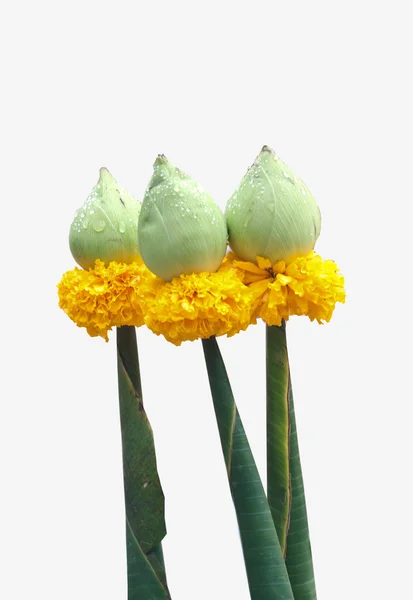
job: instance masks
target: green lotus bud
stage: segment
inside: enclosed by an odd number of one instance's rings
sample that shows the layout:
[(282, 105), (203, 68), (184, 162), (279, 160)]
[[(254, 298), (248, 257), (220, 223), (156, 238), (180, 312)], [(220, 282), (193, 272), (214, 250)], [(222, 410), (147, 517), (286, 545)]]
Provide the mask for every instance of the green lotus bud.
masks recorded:
[(117, 182), (106, 168), (101, 168), (98, 182), (84, 204), (77, 212), (70, 229), (69, 241), (71, 253), (78, 264), (85, 269), (92, 267), (97, 258), (106, 263), (113, 261), (128, 263), (136, 261), (139, 257), (137, 235), (138, 221), (141, 204), (123, 188)]
[(239, 187), (228, 201), (225, 213), (227, 221), (230, 248), (242, 259), (255, 262), (258, 255), (267, 258), (273, 263), (279, 260), (288, 260), (297, 256), (304, 256), (313, 249), (321, 229), (321, 217), (319, 209), (309, 190), (275, 154), (270, 148), (264, 146), (254, 163), (248, 170)]
[(167, 281), (178, 275), (206, 271), (213, 272), (217, 270), (226, 252), (227, 232), (224, 215), (209, 194), (193, 179), (178, 169), (163, 155), (159, 155), (154, 164), (154, 172), (144, 197), (138, 225), (139, 248), (142, 258), (149, 269), (159, 277)]

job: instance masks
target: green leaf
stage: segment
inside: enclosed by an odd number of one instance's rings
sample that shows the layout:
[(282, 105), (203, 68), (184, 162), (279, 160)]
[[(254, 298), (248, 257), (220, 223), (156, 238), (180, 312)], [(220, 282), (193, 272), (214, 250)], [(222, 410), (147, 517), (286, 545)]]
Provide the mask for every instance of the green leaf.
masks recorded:
[(288, 383), (289, 379), (287, 349), (285, 343), (285, 323), (280, 327), (266, 325), (267, 403), (267, 483), (268, 501), (284, 557), (286, 553), (287, 534), (290, 515), (291, 499), (289, 455), (290, 451), (289, 444), (289, 412)]
[(290, 437), (290, 464), (292, 497), (290, 521), (287, 542), (286, 564), (294, 594), (295, 600), (317, 600), (309, 531), (303, 481), (300, 460), (292, 388), (290, 380), (289, 391), (290, 421), (291, 426)]
[[(126, 522), (127, 544), (128, 585), (128, 600), (170, 600), (169, 594), (160, 580), (151, 562), (142, 550), (134, 535), (128, 520)], [(153, 552), (149, 553), (154, 556)]]
[[(285, 322), (279, 327), (267, 326), (267, 447), (268, 499), (279, 535), (286, 536), (285, 557), (288, 573), (295, 600), (316, 600), (316, 592), (303, 483), (300, 460), (287, 347)], [(288, 515), (283, 510), (283, 487), (285, 487), (285, 471), (288, 467)], [(288, 442), (286, 446), (285, 440), (286, 430), (288, 435)]]
[(224, 457), (227, 468), (230, 487), (237, 517), (249, 585), (251, 600), (294, 600), (277, 534), (259, 474), (235, 404), (230, 384), (216, 339), (213, 337), (206, 340), (202, 340), (210, 385)]
[[(166, 533), (164, 514), (164, 498), (157, 471), (153, 434), (143, 406), (135, 327), (125, 326), (117, 329), (118, 383), (123, 456), (123, 465), (127, 526), (128, 582), (128, 600), (139, 600), (169, 598), (160, 544)], [(147, 596), (137, 595), (141, 585), (147, 585), (149, 590), (161, 586), (164, 595), (156, 596)], [(138, 583), (141, 568), (142, 583)]]
[(152, 567), (160, 580), (165, 587), (167, 586), (166, 574), (165, 569), (162, 547), (161, 543), (160, 543), (152, 549), (147, 555), (147, 557)]

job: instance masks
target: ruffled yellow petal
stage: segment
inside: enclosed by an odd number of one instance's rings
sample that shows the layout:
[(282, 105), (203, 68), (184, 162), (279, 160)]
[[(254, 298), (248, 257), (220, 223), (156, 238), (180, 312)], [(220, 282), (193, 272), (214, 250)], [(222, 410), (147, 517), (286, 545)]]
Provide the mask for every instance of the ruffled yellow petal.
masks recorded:
[(277, 261), (273, 266), (273, 272), (276, 273), (280, 273), (280, 274), (284, 273), (286, 268), (286, 264), (285, 261)]
[(337, 302), (344, 303), (346, 298), (344, 287), (344, 278), (339, 272), (337, 265), (331, 260), (324, 260), (318, 255), (313, 252), (306, 257), (299, 258), (286, 268), (286, 272), (291, 278), (289, 285), (289, 294), (290, 314), (305, 314), (312, 320), (316, 320), (320, 323), (330, 321)]
[(340, 273), (336, 264), (330, 260), (324, 260), (312, 250), (307, 256), (297, 258), (288, 264), (283, 261), (279, 261), (271, 267), (268, 260), (257, 257), (258, 266), (250, 263), (238, 261), (231, 256), (232, 264), (243, 273), (243, 282), (253, 291), (253, 300), (251, 312), (251, 322), (256, 322), (256, 318), (260, 318), (270, 325), (280, 325), (282, 320), (287, 320), (292, 315), (306, 315), (312, 320), (316, 320), (321, 323), (330, 321), (337, 302), (345, 303), (344, 278)]
[[(59, 305), (74, 322), (80, 327), (85, 327), (90, 336), (101, 336), (108, 342), (108, 331), (115, 327), (126, 325), (140, 326), (144, 324), (144, 316), (141, 308), (141, 304), (144, 294), (151, 294), (149, 282), (156, 278), (144, 265), (135, 263), (127, 264), (112, 262), (106, 267), (102, 261), (97, 260), (94, 267), (89, 270), (84, 270), (76, 268), (64, 274), (58, 286)], [(146, 280), (146, 287), (142, 286), (142, 280)]]
[[(234, 254), (234, 257), (229, 256), (228, 263), (231, 267), (236, 269), (241, 277), (243, 282), (247, 285), (256, 281), (261, 281), (269, 276), (269, 272), (265, 269), (261, 268), (253, 263), (237, 260)], [(223, 263), (220, 270), (224, 267)]]
[(257, 258), (257, 263), (260, 269), (265, 270), (271, 269), (272, 267), (270, 260), (259, 256)]
[(252, 291), (243, 284), (236, 270), (226, 265), (223, 269), (215, 273), (202, 273), (183, 275), (168, 282), (158, 280), (154, 297), (147, 297), (148, 301), (142, 304), (145, 315), (145, 324), (156, 334), (161, 334), (170, 342), (179, 345), (184, 341), (223, 335), (231, 336), (247, 328), (250, 323), (250, 316), (252, 297)]

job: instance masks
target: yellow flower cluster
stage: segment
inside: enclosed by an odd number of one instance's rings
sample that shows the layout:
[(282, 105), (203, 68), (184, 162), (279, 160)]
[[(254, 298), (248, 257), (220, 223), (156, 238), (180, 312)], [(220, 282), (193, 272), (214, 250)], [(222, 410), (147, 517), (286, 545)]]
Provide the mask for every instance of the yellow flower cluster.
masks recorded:
[(151, 290), (156, 291), (153, 298), (147, 293), (143, 308), (145, 315), (145, 323), (155, 334), (161, 334), (169, 341), (179, 346), (182, 341), (225, 335), (231, 336), (247, 328), (250, 323), (250, 314), (252, 299), (252, 294), (248, 287), (243, 284), (236, 269), (211, 273), (195, 273), (174, 278), (170, 283), (157, 279), (155, 285), (151, 284)]
[(91, 336), (100, 336), (108, 341), (108, 332), (111, 328), (126, 325), (140, 326), (146, 324), (154, 333), (163, 335), (170, 342), (179, 345), (184, 341), (223, 335), (232, 335), (249, 326), (252, 292), (242, 283), (239, 273), (234, 269), (223, 272), (182, 275), (167, 283), (151, 273), (144, 264), (126, 264), (111, 262), (106, 268), (103, 262), (97, 260), (94, 267), (87, 271), (76, 268), (64, 274), (58, 286), (59, 305), (79, 327), (85, 327)]
[(94, 267), (88, 270), (76, 268), (64, 274), (61, 281), (58, 285), (59, 305), (79, 327), (85, 327), (91, 336), (101, 336), (108, 342), (108, 331), (115, 327), (126, 325), (140, 326), (144, 324), (144, 315), (141, 308), (144, 294), (150, 292), (148, 284), (143, 290), (142, 283), (144, 278), (146, 283), (155, 278), (144, 265), (135, 263), (127, 264), (112, 262), (106, 267), (102, 261), (97, 260)]
[(329, 322), (337, 302), (345, 302), (344, 278), (339, 272), (337, 265), (332, 260), (324, 260), (312, 250), (307, 256), (297, 258), (287, 264), (283, 261), (279, 261), (272, 266), (268, 259), (257, 257), (257, 264), (238, 260), (234, 254), (229, 255), (228, 264), (240, 271), (244, 283), (253, 292), (253, 302), (251, 314), (251, 322), (255, 323), (257, 318), (261, 318), (269, 325), (281, 325), (282, 320), (288, 320), (291, 315), (307, 315), (311, 321), (316, 320), (320, 323)]
[(79, 327), (85, 327), (91, 336), (100, 336), (107, 340), (110, 328), (125, 325), (141, 326), (145, 324), (157, 335), (161, 334), (170, 342), (179, 345), (184, 341), (223, 335), (231, 336), (246, 328), (260, 317), (269, 325), (279, 325), (293, 315), (305, 315), (320, 323), (330, 321), (336, 302), (345, 302), (344, 279), (333, 261), (323, 259), (312, 251), (307, 256), (297, 258), (287, 264), (281, 260), (272, 266), (269, 260), (258, 257), (257, 264), (241, 261), (232, 253), (225, 257), (219, 270), (214, 273), (196, 273), (177, 277), (169, 282), (163, 281), (150, 272), (144, 264), (125, 264), (112, 262), (106, 267), (99, 259), (89, 271), (76, 268), (64, 274), (58, 286), (59, 305)]

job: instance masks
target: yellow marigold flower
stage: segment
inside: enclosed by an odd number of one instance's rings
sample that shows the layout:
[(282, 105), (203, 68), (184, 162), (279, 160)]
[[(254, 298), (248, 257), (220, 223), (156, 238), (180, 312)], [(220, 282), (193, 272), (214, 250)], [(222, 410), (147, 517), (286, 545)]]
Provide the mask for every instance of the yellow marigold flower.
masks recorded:
[(257, 264), (240, 260), (232, 253), (227, 256), (222, 268), (236, 268), (243, 281), (253, 293), (253, 298), (251, 322), (255, 322), (257, 318), (261, 318), (269, 325), (280, 325), (283, 319), (287, 320), (292, 315), (307, 315), (312, 321), (316, 319), (319, 323), (329, 322), (337, 302), (345, 303), (344, 278), (339, 272), (337, 265), (331, 260), (324, 260), (312, 250), (307, 256), (296, 258), (290, 262), (279, 261), (272, 266), (269, 260), (261, 257), (257, 258)]
[(223, 335), (231, 336), (247, 328), (250, 322), (252, 294), (248, 287), (243, 284), (237, 269), (226, 268), (214, 273), (205, 272), (201, 273), (185, 274), (174, 278), (169, 283), (159, 279), (146, 282), (147, 292), (144, 304), (145, 324), (156, 334), (161, 334), (170, 342), (179, 345), (184, 341)]
[(287, 264), (283, 260), (271, 265), (270, 260), (258, 257), (257, 264), (238, 260), (235, 254), (228, 253), (217, 272), (184, 274), (167, 282), (157, 277), (143, 264), (127, 264), (112, 262), (106, 267), (102, 261), (97, 260), (94, 267), (87, 271), (76, 268), (64, 274), (58, 286), (59, 305), (79, 327), (85, 327), (91, 336), (101, 336), (108, 342), (108, 330), (125, 325), (141, 326), (145, 324), (157, 335), (161, 334), (170, 342), (179, 345), (184, 341), (223, 335), (231, 336), (246, 328), (260, 317), (269, 325), (280, 325), (283, 319), (288, 320), (291, 315), (305, 315), (320, 323), (330, 321), (336, 302), (345, 302), (344, 279), (333, 261), (323, 259), (312, 251), (306, 256), (295, 259)]
[(74, 322), (80, 327), (85, 327), (90, 336), (101, 336), (108, 342), (108, 332), (113, 327), (128, 325), (140, 326), (144, 324), (144, 317), (141, 307), (144, 294), (150, 294), (150, 286), (142, 286), (142, 281), (150, 282), (156, 277), (142, 264), (133, 263), (129, 264), (110, 262), (106, 268), (102, 261), (96, 260), (94, 267), (88, 270), (76, 268), (64, 274), (61, 281), (58, 285), (59, 305)]

